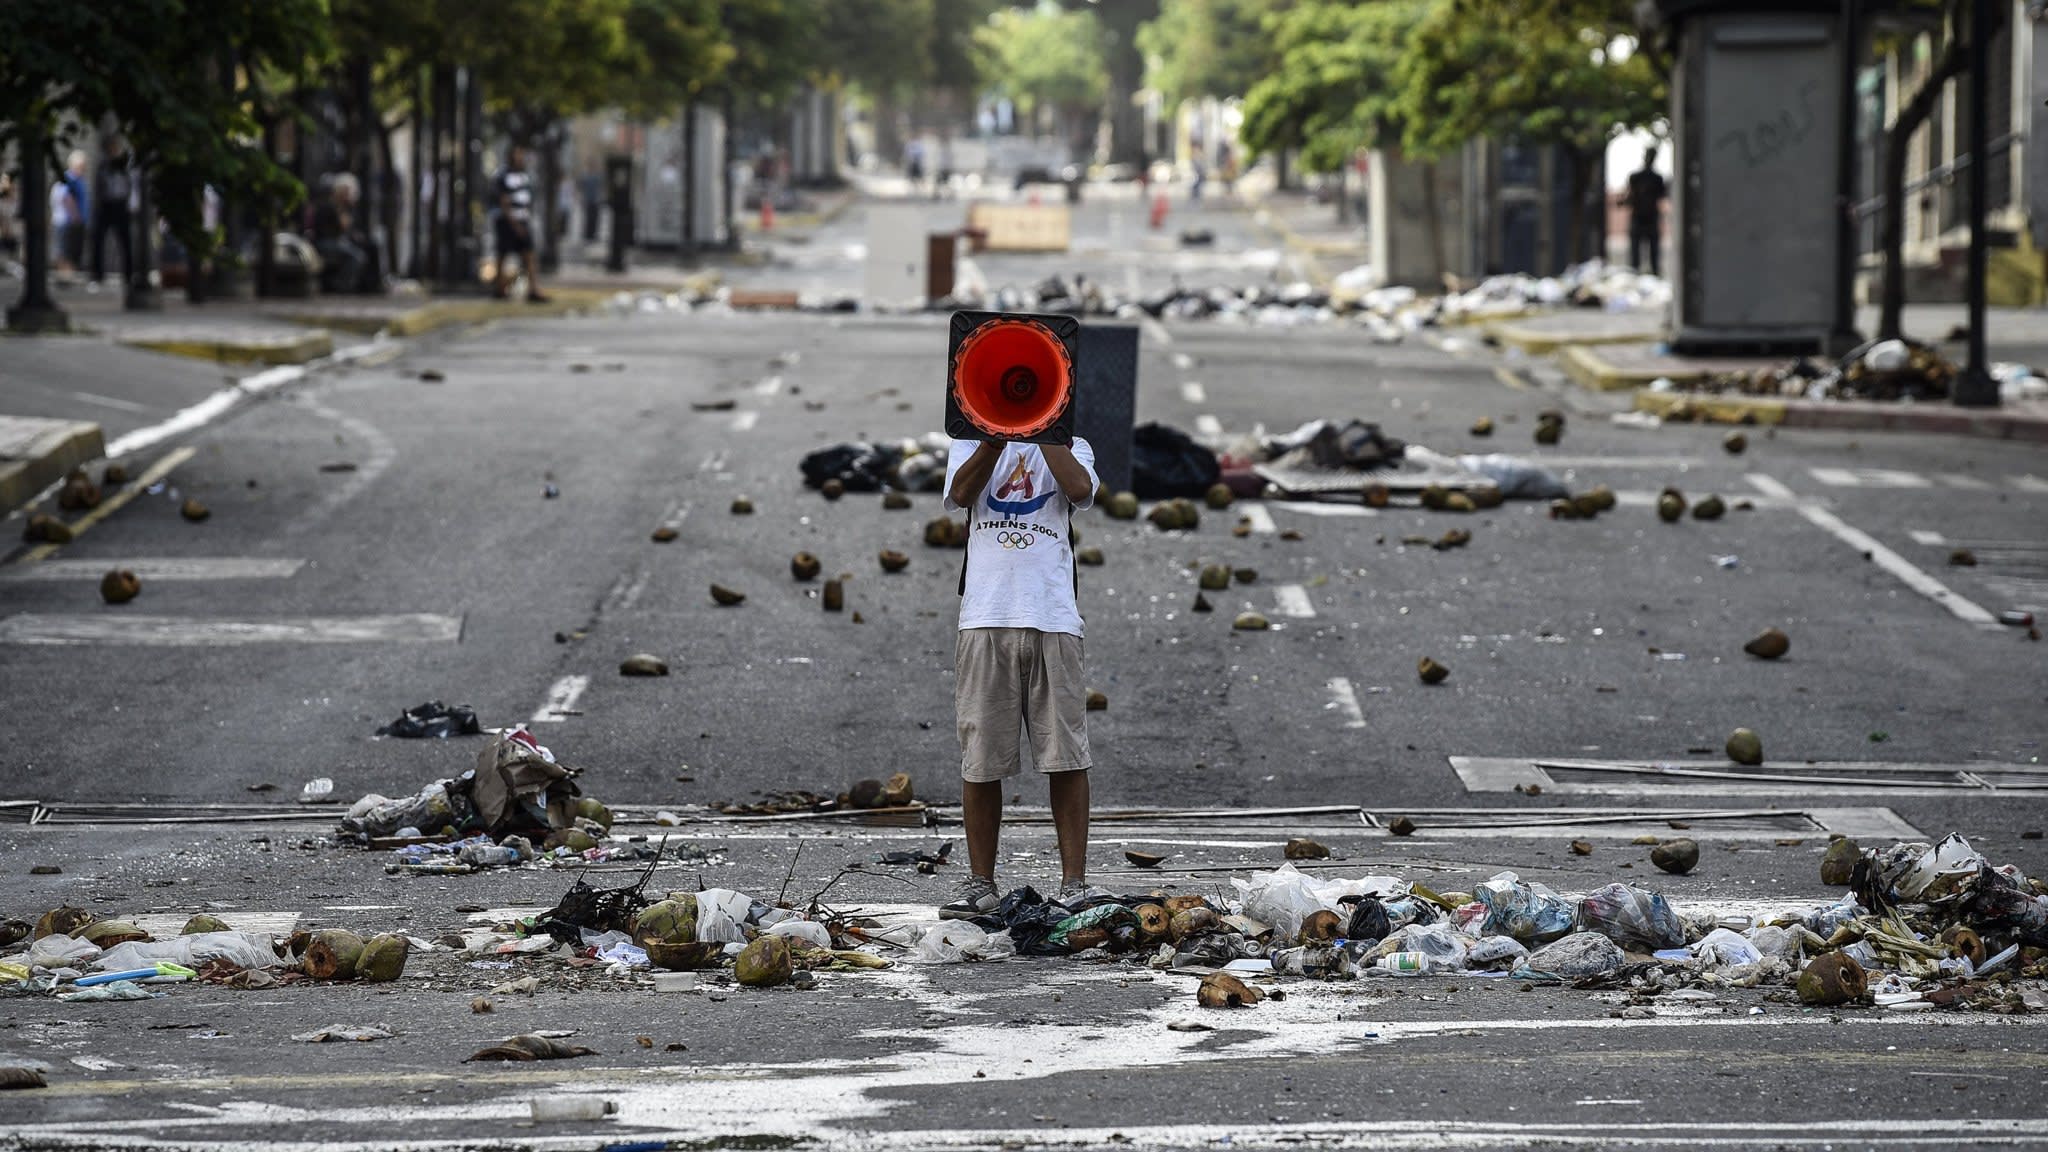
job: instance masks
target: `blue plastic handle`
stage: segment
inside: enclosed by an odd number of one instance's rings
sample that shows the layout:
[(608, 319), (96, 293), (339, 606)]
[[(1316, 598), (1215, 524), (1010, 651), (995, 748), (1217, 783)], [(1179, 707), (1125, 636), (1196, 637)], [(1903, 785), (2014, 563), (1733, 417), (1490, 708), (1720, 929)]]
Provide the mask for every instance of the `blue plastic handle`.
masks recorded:
[(80, 978), (73, 982), (75, 987), (89, 987), (124, 980), (138, 980), (156, 977), (159, 973), (158, 968), (153, 967), (101, 974)]

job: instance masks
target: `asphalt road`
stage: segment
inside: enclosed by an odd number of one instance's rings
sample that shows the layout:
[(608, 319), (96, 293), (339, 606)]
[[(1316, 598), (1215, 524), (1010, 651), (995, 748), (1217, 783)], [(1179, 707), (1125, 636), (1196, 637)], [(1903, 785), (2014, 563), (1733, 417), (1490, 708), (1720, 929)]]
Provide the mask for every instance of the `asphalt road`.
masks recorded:
[[(1593, 522), (1558, 522), (1527, 502), (1476, 515), (1243, 505), (1181, 535), (1085, 513), (1076, 525), (1108, 562), (1082, 572), (1089, 672), (1111, 705), (1090, 718), (1100, 808), (1363, 805), (1367, 824), (1314, 828), (1358, 864), (1460, 888), (1508, 867), (1576, 891), (1647, 869), (1628, 839), (1698, 809), (1751, 815), (1690, 819), (1709, 856), (1693, 877), (1657, 880), (1678, 900), (1825, 900), (1814, 865), (1828, 834), (1968, 837), (1994, 859), (2048, 873), (2039, 802), (1983, 780), (2039, 768), (2048, 649), (1973, 613), (2048, 607), (2048, 470), (2037, 448), (1978, 440), (1751, 430), (1748, 453), (1727, 455), (1718, 428), (1617, 426), (1604, 399), (1555, 392), (1541, 367), (1423, 338), (1380, 347), (1346, 324), (1280, 330), (1189, 321), (1145, 331), (1138, 414), (1220, 439), (1355, 416), (1443, 452), (1512, 452), (1621, 493), (1621, 506)], [(655, 312), (516, 322), (420, 340), (305, 378), (157, 452), (192, 448), (161, 492), (125, 506), (49, 560), (0, 565), (0, 800), (281, 804), (318, 776), (343, 796), (404, 793), (469, 766), (474, 744), (377, 740), (374, 729), (425, 699), (469, 702), (490, 725), (525, 720), (609, 802), (653, 809), (911, 771), (924, 799), (952, 801), (951, 648), (958, 554), (920, 543), (936, 494), (893, 512), (865, 493), (830, 503), (800, 485), (801, 454), (841, 439), (917, 437), (940, 419), (942, 318)], [(483, 973), (433, 955), (401, 992), (290, 988), (256, 999), (192, 988), (143, 1006), (0, 1001), (0, 1049), (58, 1061), (60, 1088), (26, 1095), (0, 1147), (317, 1140), (541, 1147), (550, 1134), (511, 1125), (537, 1086), (603, 1088), (638, 1129), (741, 1147), (801, 1132), (829, 1147), (1079, 1146), (1322, 1143), (1386, 1148), (1616, 1143), (1871, 1147), (2043, 1143), (2041, 1029), (2027, 1019), (1813, 1014), (1746, 992), (1707, 1012), (1621, 1020), (1585, 995), (1452, 980), (1307, 990), (1214, 1034), (1167, 1031), (1192, 998), (1182, 978), (1048, 962), (834, 978), (817, 994), (739, 994), (651, 1019), (642, 989), (551, 990), (510, 1018), (467, 1015)], [(313, 923), (459, 925), (458, 906), (551, 903), (559, 873), (401, 881), (352, 851), (291, 848), (317, 825), (191, 826), (6, 829), (4, 913), (31, 916), (60, 899), (170, 914), (211, 903)], [(988, 262), (992, 285), (1080, 269), (1108, 284), (1225, 276), (1228, 259), (1183, 257), (1096, 203), (1084, 208), (1076, 255)], [(1136, 836), (1098, 835), (1096, 875), (1123, 883), (1120, 840), (1158, 841), (1213, 867), (1274, 863), (1288, 823), (1230, 817)], [(574, 1070), (470, 1074), (455, 1050), (530, 1022), (604, 1037)], [(740, 280), (821, 290), (857, 280), (858, 208)], [(1540, 758), (1729, 768), (1718, 750), (1738, 724), (1760, 732), (1775, 781), (1540, 768)], [(783, 880), (786, 839), (692, 832), (728, 862), (710, 881), (767, 892)], [(1283, 279), (1293, 258), (1253, 220), (1216, 211), (1217, 251)], [(369, 1016), (404, 1017), (400, 1040), (335, 1049), (289, 1044), (288, 1031)], [(1665, 484), (1756, 505), (1715, 522), (1660, 523), (1648, 503)], [(850, 574), (847, 613), (827, 615), (787, 566), (799, 548)], [(1213, 560), (1259, 572), (1195, 615), (1195, 565)], [(1024, 832), (1003, 878), (1045, 884), (1051, 846)], [(145, 573), (137, 601), (102, 606), (97, 576), (117, 564)], [(860, 881), (852, 898), (915, 905), (939, 886)], [(1786, 660), (1756, 662), (1740, 646), (1771, 624), (1793, 638)], [(1561, 445), (1531, 443), (1537, 412), (1570, 411)], [(673, 676), (622, 679), (620, 658), (660, 654)], [(626, 1035), (632, 1028), (689, 1044), (657, 1062)], [(1401, 541), (1469, 528), (1470, 547), (1441, 552)], [(1230, 616), (1249, 607), (1274, 619), (1269, 633), (1232, 632)], [(1406, 812), (1425, 834), (1397, 843), (1374, 825)], [(795, 878), (830, 880), (838, 858), (821, 852)], [(1417, 683), (1423, 655), (1451, 666), (1444, 685)], [(739, 608), (713, 604), (712, 581), (747, 592)], [(881, 548), (910, 553), (906, 573), (881, 573)], [(186, 495), (213, 508), (203, 525), (179, 519)], [(1583, 832), (1598, 850), (1580, 861), (1563, 844)], [(1955, 546), (1974, 548), (1978, 567), (1948, 567)]]

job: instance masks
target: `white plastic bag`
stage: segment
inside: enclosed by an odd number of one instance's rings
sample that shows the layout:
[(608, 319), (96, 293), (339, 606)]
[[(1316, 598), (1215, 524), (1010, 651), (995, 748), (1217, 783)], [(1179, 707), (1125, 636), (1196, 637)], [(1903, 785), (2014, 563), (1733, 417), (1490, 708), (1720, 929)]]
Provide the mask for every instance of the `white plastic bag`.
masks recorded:
[(1529, 955), (1528, 949), (1512, 937), (1496, 935), (1482, 938), (1468, 947), (1465, 960), (1468, 967), (1477, 970), (1489, 970), (1494, 969), (1510, 971), (1525, 964)]
[(1763, 955), (1751, 941), (1726, 928), (1718, 928), (1691, 946), (1694, 956), (1708, 967), (1735, 967), (1753, 965), (1762, 961)]
[(1232, 883), (1238, 890), (1243, 901), (1243, 914), (1255, 920), (1271, 925), (1286, 939), (1298, 937), (1304, 918), (1320, 910), (1336, 911), (1334, 903), (1326, 904), (1318, 894), (1315, 884), (1290, 864), (1284, 864), (1278, 870), (1253, 874), (1249, 880), (1233, 878)]
[(696, 937), (699, 942), (743, 943), (746, 938), (741, 926), (745, 920), (752, 903), (751, 898), (734, 890), (714, 888), (697, 893), (697, 908)]
[(1006, 958), (1015, 954), (1015, 946), (1007, 930), (989, 933), (968, 921), (946, 921), (932, 927), (911, 951), (909, 959), (917, 963), (945, 964)]
[(785, 919), (770, 925), (766, 934), (780, 936), (804, 941), (822, 949), (832, 949), (832, 943), (829, 931), (823, 924), (799, 919)]
[(166, 961), (194, 968), (210, 959), (225, 959), (242, 968), (268, 968), (283, 964), (276, 954), (267, 935), (248, 932), (224, 931), (186, 935), (158, 941), (132, 941), (120, 944), (102, 954), (92, 966), (101, 971), (123, 971), (149, 967)]
[(62, 934), (52, 934), (32, 942), (24, 960), (29, 966), (50, 969), (76, 967), (91, 962), (101, 954), (101, 949), (84, 939)]

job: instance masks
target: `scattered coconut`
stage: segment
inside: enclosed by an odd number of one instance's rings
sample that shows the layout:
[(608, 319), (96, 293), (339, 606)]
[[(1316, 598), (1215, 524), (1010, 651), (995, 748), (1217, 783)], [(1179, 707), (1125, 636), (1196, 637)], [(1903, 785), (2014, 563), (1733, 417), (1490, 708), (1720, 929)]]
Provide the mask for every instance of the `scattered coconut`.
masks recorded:
[(1250, 631), (1265, 630), (1270, 629), (1270, 624), (1266, 617), (1255, 611), (1247, 611), (1239, 614), (1233, 621), (1233, 629), (1238, 630)]
[(74, 470), (66, 479), (58, 494), (58, 508), (68, 511), (83, 511), (97, 507), (101, 501), (101, 488), (91, 480), (83, 467)]
[(584, 796), (578, 798), (576, 805), (576, 815), (579, 820), (588, 820), (609, 831), (615, 822), (615, 815), (609, 807), (594, 797)]
[(1213, 606), (1199, 590), (1191, 608), (1191, 612), (1206, 613), (1213, 611)]
[(676, 528), (670, 525), (665, 524), (656, 528), (650, 536), (654, 543), (667, 543), (672, 542), (679, 538), (680, 533)]
[(1841, 837), (1832, 841), (1825, 852), (1820, 867), (1821, 883), (1833, 886), (1845, 886), (1851, 883), (1855, 866), (1861, 858), (1861, 850), (1855, 841), (1846, 837)]
[(959, 522), (948, 516), (940, 516), (927, 522), (924, 531), (924, 541), (927, 546), (946, 548), (963, 548), (967, 545), (968, 534), (967, 529)]
[(1230, 586), (1232, 575), (1229, 567), (1222, 564), (1208, 564), (1201, 569), (1198, 579), (1199, 587), (1203, 590), (1225, 590)]
[(777, 935), (764, 935), (757, 938), (745, 947), (735, 961), (735, 978), (742, 986), (758, 988), (776, 987), (789, 982), (793, 973), (793, 963), (787, 939)]
[(1391, 497), (1390, 489), (1384, 484), (1375, 483), (1367, 485), (1362, 494), (1362, 500), (1365, 505), (1372, 508), (1383, 508), (1387, 506)]
[(180, 507), (180, 516), (187, 521), (196, 523), (205, 521), (211, 514), (210, 509), (204, 504), (195, 498), (187, 498)]
[(225, 922), (212, 915), (201, 913), (190, 917), (181, 930), (180, 935), (194, 935), (206, 933), (223, 932), (232, 930)]
[(151, 939), (150, 934), (136, 924), (123, 920), (99, 920), (88, 926), (76, 935), (102, 950), (110, 949), (127, 942), (145, 942)]
[(1232, 526), (1231, 533), (1234, 538), (1243, 538), (1249, 536), (1252, 531), (1252, 521), (1247, 517), (1240, 517), (1238, 521)]
[(1229, 507), (1234, 501), (1235, 495), (1231, 488), (1226, 484), (1219, 482), (1210, 486), (1205, 492), (1204, 500), (1208, 507), (1214, 510), (1221, 510)]
[(883, 784), (880, 795), (882, 806), (898, 807), (910, 804), (914, 798), (914, 784), (911, 776), (904, 772), (898, 772), (891, 775)]
[(1752, 730), (1745, 727), (1736, 729), (1726, 740), (1726, 753), (1731, 761), (1746, 766), (1757, 766), (1763, 764), (1763, 753), (1760, 737)]
[(1699, 849), (1696, 842), (1688, 838), (1679, 838), (1660, 842), (1650, 852), (1651, 862), (1662, 871), (1676, 875), (1686, 875), (1696, 867), (1699, 859)]
[(339, 929), (328, 929), (312, 933), (303, 953), (300, 968), (309, 976), (324, 981), (353, 979), (366, 942), (355, 933)]
[(100, 585), (100, 593), (107, 604), (123, 604), (133, 600), (140, 592), (140, 581), (132, 571), (124, 569), (108, 571), (102, 578)]
[(716, 583), (712, 583), (709, 589), (710, 594), (715, 603), (721, 606), (736, 606), (744, 602), (746, 598), (745, 594)]
[(372, 938), (365, 944), (356, 964), (357, 979), (372, 983), (394, 982), (402, 976), (409, 950), (409, 943), (403, 935), (388, 932)]
[(1591, 854), (1594, 849), (1591, 843), (1582, 839), (1575, 839), (1570, 842), (1568, 847), (1572, 854), (1578, 856), (1586, 856)]
[(1724, 451), (1732, 455), (1739, 455), (1745, 452), (1748, 444), (1746, 435), (1738, 431), (1728, 433), (1723, 440)]
[(823, 587), (822, 600), (823, 610), (829, 612), (841, 612), (844, 607), (844, 585), (840, 579), (834, 578), (826, 581)]
[(643, 909), (632, 923), (632, 936), (640, 945), (694, 943), (696, 939), (698, 904), (694, 894), (678, 893)]
[(1298, 837), (1287, 840), (1282, 851), (1286, 860), (1314, 860), (1331, 858), (1332, 854), (1328, 847), (1310, 838)]
[(1214, 972), (1204, 978), (1198, 988), (1197, 995), (1198, 1004), (1206, 1008), (1234, 1008), (1255, 1005), (1264, 998), (1263, 994), (1232, 975), (1222, 972)]
[(910, 561), (908, 555), (898, 551), (888, 549), (884, 549), (878, 555), (879, 564), (885, 572), (894, 573), (903, 571)]
[(65, 905), (47, 911), (38, 920), (32, 938), (39, 940), (51, 935), (77, 935), (94, 922), (96, 917), (86, 909)]
[(1443, 682), (1449, 675), (1448, 667), (1429, 657), (1424, 657), (1419, 660), (1417, 668), (1420, 680), (1427, 685), (1434, 685)]
[(792, 575), (797, 581), (804, 582), (815, 578), (822, 569), (821, 561), (814, 555), (806, 551), (799, 551), (793, 555), (790, 565)]
[(884, 510), (907, 510), (913, 507), (909, 494), (893, 490), (884, 493), (881, 503)]
[(657, 677), (669, 675), (670, 669), (666, 662), (653, 654), (641, 653), (629, 656), (619, 664), (619, 672), (622, 676), (637, 677)]
[(1404, 815), (1395, 818), (1388, 826), (1388, 832), (1397, 837), (1406, 837), (1411, 835), (1415, 832), (1417, 827), (1412, 820)]
[(1103, 711), (1108, 708), (1108, 700), (1107, 695), (1098, 690), (1090, 690), (1087, 695), (1085, 707), (1087, 711)]
[(731, 502), (729, 510), (731, 515), (751, 515), (755, 511), (753, 502), (747, 496), (736, 496)]
[(1477, 506), (1471, 496), (1462, 491), (1455, 491), (1447, 494), (1444, 499), (1442, 507), (1446, 511), (1462, 513), (1470, 513), (1477, 510)]
[(1487, 510), (1502, 507), (1505, 498), (1501, 490), (1494, 485), (1485, 485), (1468, 490), (1466, 494), (1476, 508), (1482, 510)]
[(1319, 909), (1304, 918), (1297, 938), (1299, 942), (1305, 943), (1334, 940), (1343, 933), (1344, 923), (1336, 912), (1326, 909)]
[(1278, 539), (1290, 542), (1296, 542), (1304, 540), (1305, 536), (1300, 530), (1289, 528), (1278, 533)]
[(1854, 958), (1841, 951), (1825, 952), (1809, 961), (1797, 979), (1796, 988), (1801, 1003), (1814, 1006), (1835, 1006), (1858, 1000), (1865, 994), (1867, 983), (1866, 972)]
[(1692, 516), (1698, 520), (1717, 520), (1723, 516), (1726, 510), (1725, 503), (1716, 495), (1709, 495), (1692, 508)]
[[(1147, 902), (1132, 909), (1137, 919), (1137, 930), (1140, 943), (1148, 947), (1155, 946), (1170, 939), (1171, 917), (1161, 905)], [(1138, 867), (1152, 867), (1165, 858), (1143, 853), (1127, 852), (1126, 856)], [(1140, 857), (1153, 862), (1141, 864), (1135, 859)]]
[(28, 519), (23, 536), (24, 542), (33, 543), (42, 542), (54, 544), (67, 544), (74, 538), (75, 532), (71, 526), (58, 518), (45, 514), (37, 514)]
[(820, 494), (828, 501), (838, 501), (845, 493), (846, 489), (843, 481), (836, 477), (826, 479), (820, 486)]
[(1949, 556), (1948, 562), (1951, 566), (1966, 567), (1976, 567), (1978, 562), (1973, 550), (1966, 548), (1959, 548), (1952, 551)]
[(1440, 484), (1431, 484), (1424, 487), (1419, 494), (1419, 499), (1423, 507), (1432, 510), (1442, 510), (1446, 507), (1450, 494), (1450, 490)]
[(1767, 629), (1744, 645), (1744, 651), (1750, 655), (1765, 660), (1777, 660), (1789, 651), (1789, 637), (1780, 629), (1773, 627)]
[(1674, 523), (1681, 519), (1686, 509), (1687, 503), (1683, 495), (1673, 488), (1666, 487), (1660, 494), (1657, 503), (1657, 511), (1661, 520), (1666, 523)]
[(1257, 582), (1258, 576), (1257, 570), (1249, 567), (1241, 567), (1236, 569), (1232, 573), (1237, 583), (1242, 584), (1251, 584)]
[(108, 463), (104, 469), (101, 482), (103, 489), (110, 489), (126, 484), (130, 478), (130, 473), (125, 465), (118, 463)]
[(883, 782), (874, 778), (864, 778), (854, 782), (846, 794), (846, 804), (851, 807), (861, 809), (870, 809), (882, 806)]
[[(1155, 868), (1170, 858), (1166, 855), (1150, 853), (1134, 849), (1126, 849), (1125, 854), (1127, 862), (1138, 868)], [(1144, 907), (1159, 907), (1155, 905), (1144, 905), (1138, 909), (1142, 921)]]
[(1470, 426), (1470, 434), (1476, 437), (1488, 437), (1492, 435), (1494, 430), (1494, 422), (1491, 417), (1481, 416)]
[(1220, 918), (1214, 910), (1200, 904), (1174, 912), (1170, 902), (1168, 908), (1172, 913), (1169, 924), (1169, 935), (1175, 942), (1216, 930), (1221, 924)]
[(1139, 512), (1139, 502), (1135, 494), (1128, 491), (1120, 491), (1111, 496), (1104, 507), (1105, 514), (1114, 519), (1123, 520), (1135, 520)]

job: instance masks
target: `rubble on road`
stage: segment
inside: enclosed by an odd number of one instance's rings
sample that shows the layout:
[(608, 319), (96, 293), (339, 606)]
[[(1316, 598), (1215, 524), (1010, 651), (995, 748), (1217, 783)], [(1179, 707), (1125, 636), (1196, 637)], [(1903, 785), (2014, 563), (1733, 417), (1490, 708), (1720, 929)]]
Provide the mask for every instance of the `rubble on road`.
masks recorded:
[[(1650, 391), (1708, 395), (1731, 395), (1793, 399), (1811, 401), (1946, 402), (1961, 368), (1929, 344), (1907, 339), (1872, 340), (1835, 360), (1808, 355), (1750, 370), (1727, 372), (1680, 380), (1662, 377), (1649, 384)], [(2048, 376), (2020, 363), (1997, 363), (1990, 367), (2003, 403), (2048, 399)], [(1685, 421), (1699, 414), (1682, 405), (1666, 412), (1664, 419)], [(1732, 439), (1724, 445), (1734, 454), (1747, 447), (1746, 439)]]

